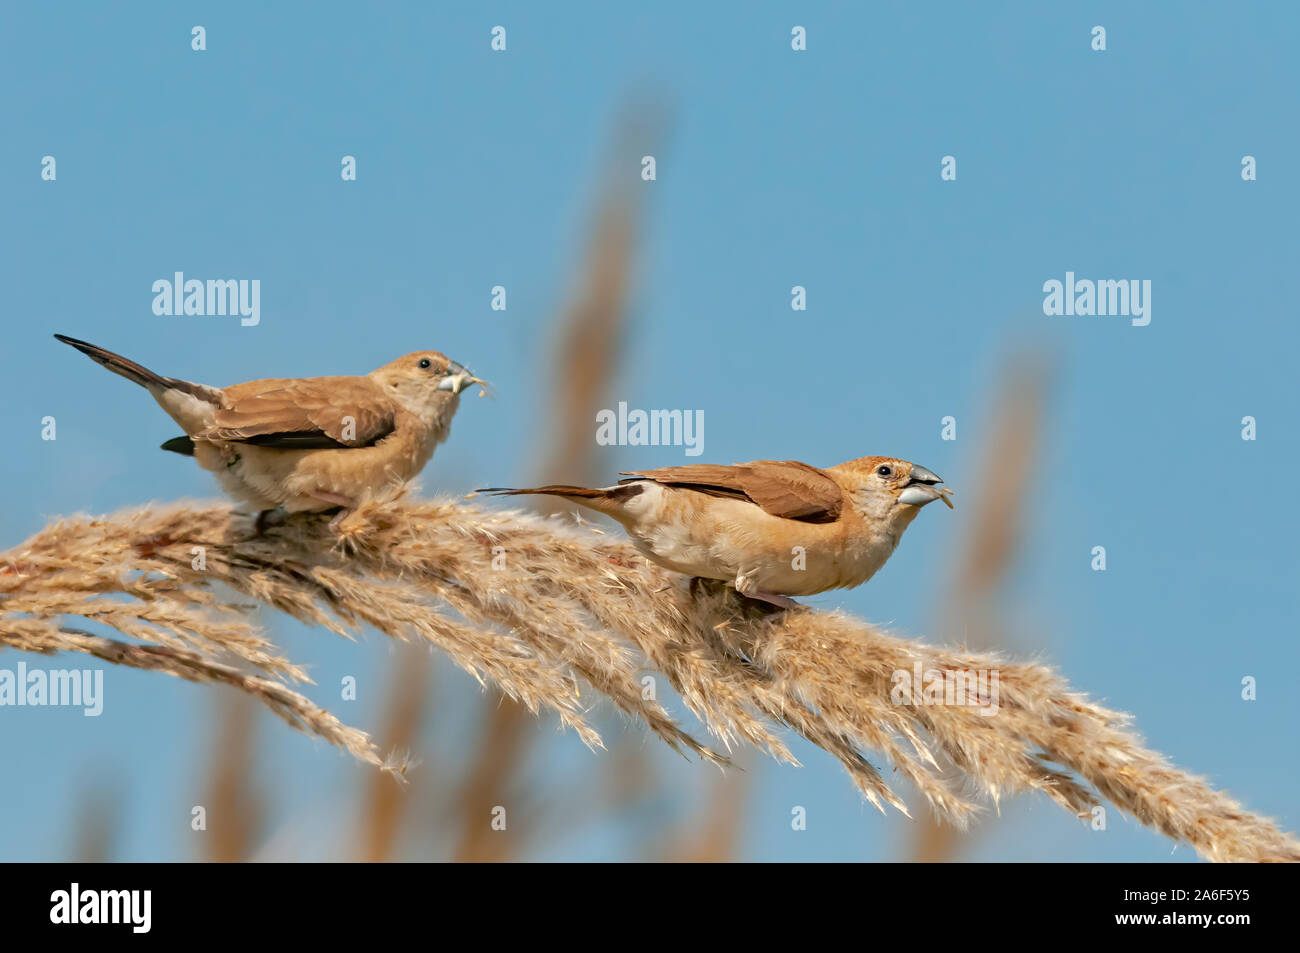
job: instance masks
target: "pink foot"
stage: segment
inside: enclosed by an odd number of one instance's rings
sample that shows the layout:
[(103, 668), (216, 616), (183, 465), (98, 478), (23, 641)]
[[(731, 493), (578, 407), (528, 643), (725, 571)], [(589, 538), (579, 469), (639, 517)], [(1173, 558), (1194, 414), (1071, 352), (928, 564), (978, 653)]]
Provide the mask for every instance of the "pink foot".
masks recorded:
[(349, 497), (327, 491), (319, 490), (311, 494), (314, 498), (326, 503), (341, 507), (340, 511), (333, 517), (329, 524), (330, 531), (337, 534), (341, 524), (357, 507), (357, 502)]
[(734, 585), (737, 591), (742, 595), (755, 600), (764, 602), (782, 609), (790, 609), (799, 607), (799, 603), (786, 596), (767, 592), (758, 588), (753, 577), (747, 574), (742, 573), (737, 575)]
[(759, 590), (753, 590), (743, 594), (747, 597), (767, 603), (782, 609), (788, 609), (799, 608), (801, 604), (789, 597), (778, 594), (769, 593)]

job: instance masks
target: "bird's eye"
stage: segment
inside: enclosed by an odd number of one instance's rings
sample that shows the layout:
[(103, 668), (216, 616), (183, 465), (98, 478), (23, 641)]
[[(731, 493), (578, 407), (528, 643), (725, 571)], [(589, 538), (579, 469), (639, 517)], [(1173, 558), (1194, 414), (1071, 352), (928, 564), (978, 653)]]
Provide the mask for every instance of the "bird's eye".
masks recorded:
[(888, 477), (892, 475), (892, 468), (887, 465), (881, 465), (876, 470), (877, 474), (882, 477)]
[(419, 368), (424, 369), (428, 369), (431, 365), (431, 361), (427, 358), (422, 358), (418, 363)]

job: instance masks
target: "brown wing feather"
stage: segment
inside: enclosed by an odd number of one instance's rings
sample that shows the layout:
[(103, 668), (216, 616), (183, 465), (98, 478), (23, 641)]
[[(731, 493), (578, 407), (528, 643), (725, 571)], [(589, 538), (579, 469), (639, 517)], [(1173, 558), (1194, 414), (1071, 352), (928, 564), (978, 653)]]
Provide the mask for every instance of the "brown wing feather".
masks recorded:
[(308, 379), (255, 381), (226, 388), (227, 406), (214, 414), (214, 426), (195, 436), (200, 439), (214, 439), (288, 448), (357, 447), (369, 446), (391, 433), (395, 427), (398, 408), (368, 377), (325, 377)]
[(747, 499), (773, 516), (809, 522), (830, 522), (839, 518), (843, 504), (841, 487), (824, 471), (798, 461), (760, 460), (732, 465), (696, 464), (628, 472), (624, 475), (646, 479), (666, 485), (692, 489), (711, 494)]

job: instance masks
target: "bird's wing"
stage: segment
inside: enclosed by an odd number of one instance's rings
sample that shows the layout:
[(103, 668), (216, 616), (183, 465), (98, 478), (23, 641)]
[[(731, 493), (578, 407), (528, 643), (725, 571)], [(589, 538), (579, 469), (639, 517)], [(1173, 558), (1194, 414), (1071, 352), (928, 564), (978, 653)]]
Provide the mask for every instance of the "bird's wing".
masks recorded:
[(761, 460), (731, 465), (696, 464), (628, 472), (623, 475), (652, 481), (665, 485), (692, 489), (709, 494), (748, 500), (773, 516), (809, 522), (830, 522), (839, 518), (843, 504), (841, 488), (825, 471), (801, 462)]
[(198, 439), (231, 441), (288, 449), (354, 448), (372, 445), (395, 430), (399, 407), (371, 381), (362, 377), (324, 377), (316, 378), (256, 381), (225, 388), (227, 406), (215, 413), (213, 426), (194, 436)]

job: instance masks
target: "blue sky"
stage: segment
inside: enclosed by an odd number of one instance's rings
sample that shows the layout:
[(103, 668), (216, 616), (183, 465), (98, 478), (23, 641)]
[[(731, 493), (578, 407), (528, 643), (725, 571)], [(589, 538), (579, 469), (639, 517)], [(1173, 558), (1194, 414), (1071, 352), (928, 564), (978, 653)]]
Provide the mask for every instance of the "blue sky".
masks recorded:
[[(933, 621), (936, 578), (966, 526), (959, 495), (972, 477), (1002, 356), (1020, 341), (1044, 343), (1059, 359), (1028, 535), (1009, 597), (1025, 648), (1110, 705), (1132, 712), (1150, 744), (1293, 830), (1297, 811), (1297, 504), (1285, 481), (1296, 471), (1296, 297), (1286, 284), (1297, 256), (1297, 11), (1287, 5), (967, 4), (530, 4), (384, 4), (378, 9), (226, 4), (6, 4), (0, 15), (0, 248), (7, 274), (0, 417), (7, 440), (0, 539), (8, 548), (57, 515), (217, 493), (207, 473), (155, 448), (176, 429), (143, 393), (50, 339), (55, 330), (100, 343), (167, 374), (219, 385), (259, 377), (364, 372), (412, 349), (439, 348), (494, 381), (499, 399), (467, 402), (422, 482), (426, 494), (511, 482), (531, 472), (553, 314), (570, 289), (619, 105), (646, 93), (667, 105), (672, 131), (643, 194), (645, 217), (626, 366), (610, 401), (705, 411), (705, 461), (795, 458), (826, 466), (868, 453), (912, 458), (958, 490), (958, 511), (924, 511), (885, 570), (860, 590), (814, 598), (919, 637)], [(0, 858), (62, 858), (83, 792), (112, 782), (127, 804), (118, 851), (123, 860), (192, 857), (187, 815), (217, 709), (210, 691), (161, 677), (107, 670), (105, 714), (0, 709), (0, 741), (10, 781), (0, 791)], [(746, 859), (892, 859), (906, 850), (908, 822), (863, 805), (831, 758), (803, 745), (803, 769), (754, 764), (740, 850)], [(1043, 799), (1017, 798), (967, 856), (981, 859), (1190, 860), (1192, 853), (1113, 815), (1106, 833), (1089, 832)], [(365, 771), (266, 716), (259, 732), (277, 819), (345, 816)], [(178, 270), (192, 277), (261, 279), (261, 322), (153, 315), (151, 283)], [(1066, 275), (1152, 281), (1152, 321), (1042, 315), (1043, 282)], [(347, 672), (380, 685), (392, 652), (374, 632), (354, 645), (275, 618), (275, 637), (327, 687)], [(540, 857), (626, 857), (621, 831), (596, 828), (544, 841)], [(538, 783), (556, 783), (594, 757), (548, 724)], [(680, 806), (700, 794), (708, 768), (653, 753)], [(613, 471), (684, 461), (678, 448), (604, 448), (600, 458)], [(352, 724), (375, 727), (381, 699), (338, 705), (323, 687), (315, 696)], [(474, 740), (445, 720), (429, 726), (451, 760), (470, 758)], [(438, 691), (473, 706), (476, 688), (441, 664)], [(808, 806), (809, 830), (789, 830), (790, 805)], [(492, 53), (489, 30), (505, 25), (509, 50)], [(508, 311), (489, 309), (492, 286), (508, 288)], [(941, 156), (957, 157), (957, 181), (940, 181)], [(1090, 571), (1092, 546), (1107, 547), (1108, 571)], [(341, 156), (357, 157), (357, 181), (340, 180)], [(807, 287), (808, 311), (790, 310), (793, 285)], [(1259, 679), (1258, 701), (1239, 699), (1245, 675)], [(792, 25), (807, 28), (807, 51), (790, 50)], [(1241, 180), (1242, 156), (1257, 157), (1258, 181)], [(944, 415), (959, 419), (957, 441), (939, 438)], [(1107, 27), (1106, 52), (1089, 48), (1093, 25)], [(1240, 439), (1244, 415), (1258, 419), (1258, 440)], [(193, 25), (206, 27), (207, 50), (190, 50)], [(40, 440), (44, 416), (57, 418), (57, 441)], [(41, 181), (44, 155), (56, 157), (57, 180)]]

